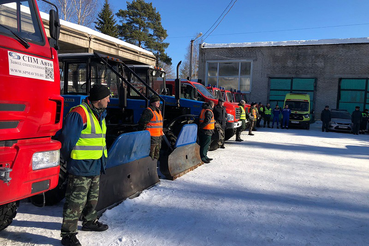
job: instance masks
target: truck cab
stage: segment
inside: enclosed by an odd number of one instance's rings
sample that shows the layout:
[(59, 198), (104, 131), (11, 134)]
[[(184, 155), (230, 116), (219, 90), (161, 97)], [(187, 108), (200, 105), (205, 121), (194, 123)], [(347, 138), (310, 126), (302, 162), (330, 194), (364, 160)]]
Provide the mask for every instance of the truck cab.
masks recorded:
[(288, 105), (291, 112), (289, 122), (291, 126), (300, 126), (306, 129), (310, 129), (310, 116), (311, 112), (310, 111), (311, 105), (310, 98), (309, 94), (303, 93), (289, 93), (285, 95), (284, 106)]
[(232, 90), (233, 95), (234, 97), (234, 101), (237, 102), (241, 102), (239, 101), (243, 100), (247, 103), (248, 102), (247, 98), (246, 93), (241, 92), (240, 90), (234, 90), (236, 89)]
[(219, 99), (223, 98), (224, 100), (223, 95), (221, 89), (217, 87), (213, 86), (208, 86), (206, 87), (210, 93), (215, 97), (213, 98)]
[(60, 27), (58, 15), (54, 8), (50, 12), (50, 40), (46, 35), (36, 2), (32, 0), (2, 0), (0, 4), (0, 58), (1, 62), (0, 71), (0, 159), (0, 231), (6, 228), (12, 221), (16, 214), (17, 208), (20, 200), (39, 194), (57, 186), (59, 177), (59, 159), (61, 144), (52, 138), (62, 125), (63, 99), (60, 95), (60, 86), (57, 54), (56, 50)]

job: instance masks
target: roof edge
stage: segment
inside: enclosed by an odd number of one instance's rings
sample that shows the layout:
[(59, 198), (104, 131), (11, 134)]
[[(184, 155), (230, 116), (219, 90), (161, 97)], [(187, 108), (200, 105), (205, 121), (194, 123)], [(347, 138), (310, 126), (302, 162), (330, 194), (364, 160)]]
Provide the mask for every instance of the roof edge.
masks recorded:
[(217, 44), (201, 43), (201, 47), (205, 49), (218, 48), (229, 48), (252, 47), (260, 47), (283, 46), (290, 46), (313, 45), (321, 45), (344, 44), (352, 44), (369, 43), (369, 37), (364, 37), (362, 38), (356, 38), (336, 39), (332, 39), (310, 40), (301, 40), (281, 41), (277, 41), (257, 42), (235, 43), (223, 43)]

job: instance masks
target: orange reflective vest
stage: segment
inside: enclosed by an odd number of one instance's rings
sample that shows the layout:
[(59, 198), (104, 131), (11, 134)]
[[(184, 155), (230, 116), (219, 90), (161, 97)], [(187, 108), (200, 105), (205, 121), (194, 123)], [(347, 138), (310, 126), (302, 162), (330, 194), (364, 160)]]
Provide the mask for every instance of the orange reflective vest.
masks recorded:
[(163, 118), (161, 113), (159, 110), (159, 114), (157, 111), (153, 111), (149, 106), (148, 108), (153, 114), (153, 116), (149, 123), (146, 126), (146, 130), (148, 130), (149, 131), (151, 136), (154, 137), (159, 137), (163, 135)]
[(200, 124), (204, 122), (205, 118), (205, 113), (206, 111), (210, 111), (212, 114), (212, 118), (209, 124), (208, 124), (202, 129), (207, 130), (214, 130), (215, 126), (214, 114), (213, 114), (212, 110), (208, 109), (202, 109), (201, 113), (200, 114), (199, 120)]

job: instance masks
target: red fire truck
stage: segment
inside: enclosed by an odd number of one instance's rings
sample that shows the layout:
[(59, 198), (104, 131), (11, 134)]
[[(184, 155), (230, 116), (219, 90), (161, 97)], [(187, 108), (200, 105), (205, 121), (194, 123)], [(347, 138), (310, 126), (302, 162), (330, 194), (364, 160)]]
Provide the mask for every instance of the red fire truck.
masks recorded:
[(53, 188), (57, 185), (59, 177), (59, 150), (61, 146), (60, 142), (52, 140), (52, 136), (61, 128), (62, 122), (63, 99), (60, 95), (60, 84), (58, 58), (56, 50), (60, 27), (57, 9), (50, 10), (50, 39), (47, 38), (37, 5), (35, 0), (0, 0), (0, 135), (0, 231), (6, 228), (12, 221), (16, 214), (20, 200), (43, 192)]

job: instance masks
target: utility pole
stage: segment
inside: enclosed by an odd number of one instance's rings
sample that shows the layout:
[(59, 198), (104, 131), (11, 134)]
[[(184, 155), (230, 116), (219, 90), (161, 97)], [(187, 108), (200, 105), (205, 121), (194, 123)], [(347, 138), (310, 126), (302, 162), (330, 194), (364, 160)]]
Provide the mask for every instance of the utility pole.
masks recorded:
[(193, 44), (195, 40), (202, 36), (202, 35), (201, 31), (197, 36), (196, 38), (191, 40), (190, 53), (189, 71), (189, 80), (191, 80), (192, 74), (192, 67), (193, 51)]

